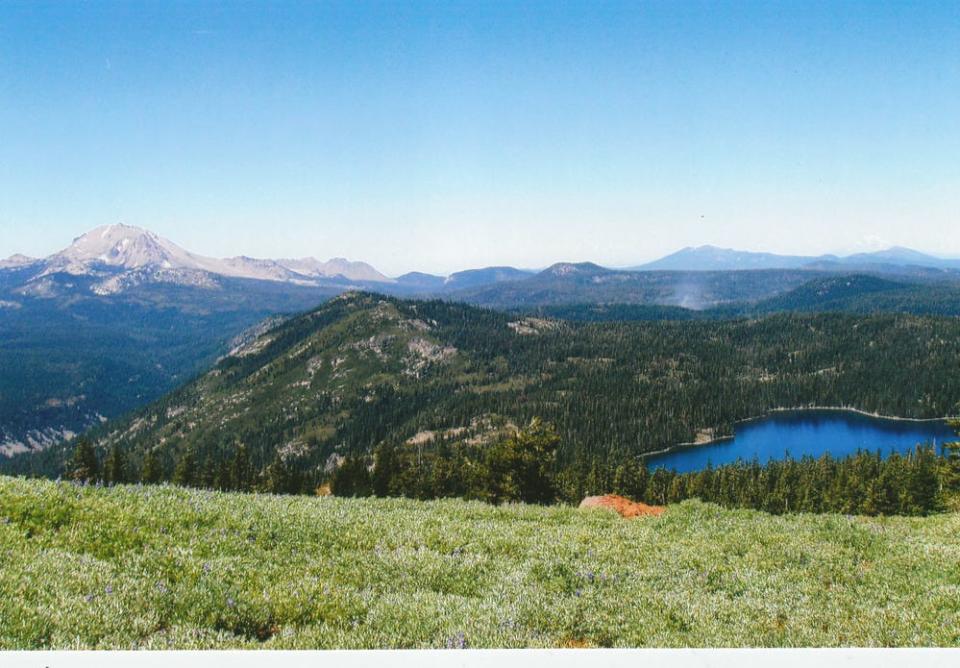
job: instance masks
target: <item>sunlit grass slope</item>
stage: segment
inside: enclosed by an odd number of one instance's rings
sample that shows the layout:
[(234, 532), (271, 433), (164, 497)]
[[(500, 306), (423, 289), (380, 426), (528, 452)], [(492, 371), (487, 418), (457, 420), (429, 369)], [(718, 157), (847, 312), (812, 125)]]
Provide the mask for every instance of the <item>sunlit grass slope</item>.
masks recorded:
[(78, 488), (71, 484), (0, 478), (0, 648), (402, 648), (406, 647), (960, 645), (960, 515), (879, 519), (834, 516), (774, 516), (689, 502), (670, 507), (662, 518), (625, 521), (610, 513), (561, 507), (491, 506), (465, 501), (356, 500), (210, 493), (165, 487)]

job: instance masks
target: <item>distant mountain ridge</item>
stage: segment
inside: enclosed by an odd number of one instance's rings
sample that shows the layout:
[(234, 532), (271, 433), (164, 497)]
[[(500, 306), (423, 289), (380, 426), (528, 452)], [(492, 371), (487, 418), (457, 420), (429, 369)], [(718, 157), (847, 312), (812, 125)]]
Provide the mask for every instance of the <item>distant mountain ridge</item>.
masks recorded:
[(148, 230), (123, 224), (115, 224), (96, 228), (78, 237), (66, 248), (44, 259), (33, 259), (18, 254), (0, 263), (0, 269), (36, 269), (24, 283), (25, 294), (40, 294), (51, 284), (44, 278), (60, 274), (71, 276), (100, 278), (91, 289), (98, 294), (110, 294), (145, 282), (166, 283), (204, 287), (215, 287), (219, 277), (318, 285), (323, 281), (336, 280), (370, 283), (388, 283), (392, 281), (366, 263), (337, 258), (324, 262), (311, 258), (284, 260), (259, 259), (243, 256), (219, 259), (194, 254)]
[(803, 269), (779, 269), (740, 271), (633, 271), (609, 269), (589, 262), (579, 263), (560, 262), (529, 278), (454, 291), (442, 296), (447, 299), (495, 308), (523, 308), (587, 303), (598, 304), (640, 304), (681, 307), (699, 310), (736, 302), (750, 302), (772, 297), (827, 273)]
[(123, 223), (99, 227), (76, 238), (68, 247), (42, 260), (18, 254), (0, 262), (0, 283), (18, 278), (22, 295), (49, 296), (70, 282), (69, 277), (93, 277), (88, 290), (100, 295), (117, 293), (143, 284), (169, 284), (216, 289), (224, 278), (244, 279), (340, 289), (372, 289), (395, 295), (453, 295), (488, 288), (495, 290), (516, 282), (558, 280), (580, 285), (595, 285), (603, 283), (657, 282), (649, 277), (643, 279), (631, 275), (647, 272), (707, 272), (783, 270), (837, 273), (854, 271), (917, 278), (937, 278), (937, 272), (960, 272), (960, 259), (941, 258), (902, 247), (845, 256), (831, 255), (809, 256), (735, 250), (708, 245), (684, 248), (657, 260), (621, 271), (590, 263), (558, 262), (540, 272), (505, 266), (493, 266), (456, 272), (445, 276), (414, 271), (392, 279), (365, 262), (336, 257), (324, 262), (313, 257), (278, 259), (264, 259), (245, 256), (214, 258), (192, 253), (150, 231)]
[(960, 269), (960, 259), (941, 258), (903, 247), (894, 247), (879, 251), (858, 253), (846, 256), (827, 254), (817, 256), (785, 255), (763, 252), (743, 251), (707, 245), (696, 247), (687, 247), (659, 259), (630, 269), (636, 271), (666, 270), (699, 271), (747, 270), (754, 269), (848, 269), (858, 267), (885, 266), (907, 267), (911, 266), (941, 269)]

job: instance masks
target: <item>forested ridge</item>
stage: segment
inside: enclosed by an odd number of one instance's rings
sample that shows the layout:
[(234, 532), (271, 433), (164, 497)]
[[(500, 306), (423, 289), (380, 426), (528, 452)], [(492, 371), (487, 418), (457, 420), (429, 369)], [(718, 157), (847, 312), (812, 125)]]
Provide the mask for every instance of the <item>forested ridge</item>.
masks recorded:
[[(138, 472), (149, 452), (161, 479), (173, 479), (178, 464), (187, 454), (197, 467), (212, 470), (229, 466), (241, 445), (255, 474), (279, 464), (312, 482), (323, 480), (350, 454), (369, 454), (383, 442), (424, 452), (448, 442), (483, 449), (536, 417), (555, 426), (559, 435), (558, 466), (617, 460), (693, 440), (699, 433), (730, 434), (734, 422), (781, 406), (844, 405), (882, 414), (925, 418), (957, 414), (960, 404), (960, 320), (896, 315), (787, 314), (714, 322), (666, 322), (582, 323), (524, 317), (439, 301), (404, 301), (360, 292), (336, 299), (316, 310), (288, 321), (221, 361), (206, 375), (123, 421), (111, 423), (90, 434), (102, 459), (115, 447)], [(32, 462), (33, 472), (57, 475), (70, 453), (64, 447)]]

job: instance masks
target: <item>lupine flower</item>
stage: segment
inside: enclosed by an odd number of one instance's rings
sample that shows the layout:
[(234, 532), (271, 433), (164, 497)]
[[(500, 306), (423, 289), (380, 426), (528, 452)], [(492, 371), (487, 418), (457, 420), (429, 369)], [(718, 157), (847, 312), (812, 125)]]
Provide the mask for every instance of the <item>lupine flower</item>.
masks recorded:
[(111, 594), (113, 593), (113, 589), (112, 585), (108, 584), (105, 588), (105, 593), (107, 594)]
[(447, 639), (446, 644), (446, 649), (464, 649), (467, 647), (467, 643), (464, 632), (459, 632), (454, 636)]

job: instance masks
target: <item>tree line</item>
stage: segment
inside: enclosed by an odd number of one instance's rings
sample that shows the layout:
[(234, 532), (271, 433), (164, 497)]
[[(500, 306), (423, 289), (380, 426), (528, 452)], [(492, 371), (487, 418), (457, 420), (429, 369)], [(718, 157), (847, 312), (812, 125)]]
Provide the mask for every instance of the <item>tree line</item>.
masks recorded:
[(443, 444), (428, 454), (386, 445), (379, 447), (372, 459), (353, 457), (333, 475), (333, 493), (346, 496), (402, 496), (421, 499), (455, 496), (497, 503), (509, 501), (576, 504), (586, 496), (614, 493), (653, 505), (664, 505), (694, 498), (733, 508), (751, 508), (777, 514), (797, 512), (879, 515), (925, 515), (942, 509), (960, 489), (960, 444), (949, 444), (940, 455), (932, 447), (919, 445), (906, 455), (864, 451), (839, 459), (826, 454), (818, 458), (772, 460), (765, 464), (753, 460), (682, 474), (662, 467), (650, 471), (640, 458), (628, 458), (619, 463), (595, 460), (572, 466), (555, 467), (558, 438), (554, 429), (536, 419), (531, 427), (474, 457), (463, 448)]
[[(650, 471), (640, 458), (628, 458), (618, 463), (597, 460), (579, 465), (560, 465), (557, 455), (561, 439), (554, 426), (535, 417), (527, 426), (483, 449), (441, 441), (428, 448), (382, 443), (371, 456), (348, 456), (326, 480), (335, 495), (353, 497), (405, 497), (424, 500), (449, 497), (476, 499), (496, 504), (508, 502), (577, 504), (584, 496), (614, 493), (657, 506), (695, 498), (732, 508), (751, 508), (777, 514), (795, 512), (877, 515), (923, 515), (943, 509), (960, 491), (960, 443), (947, 444), (941, 454), (929, 446), (918, 446), (906, 455), (863, 451), (841, 460), (826, 454), (818, 458), (742, 462), (681, 474), (661, 467)], [(313, 494), (324, 480), (308, 477), (278, 456), (262, 473), (255, 473), (245, 446), (237, 446), (234, 458), (201, 461), (189, 451), (177, 461), (171, 482), (178, 485), (219, 490), (254, 491), (293, 494)], [(157, 484), (165, 479), (154, 450), (147, 454), (140, 472), (134, 472), (116, 445), (101, 462), (89, 440), (79, 441), (69, 467), (69, 478), (86, 482)]]

